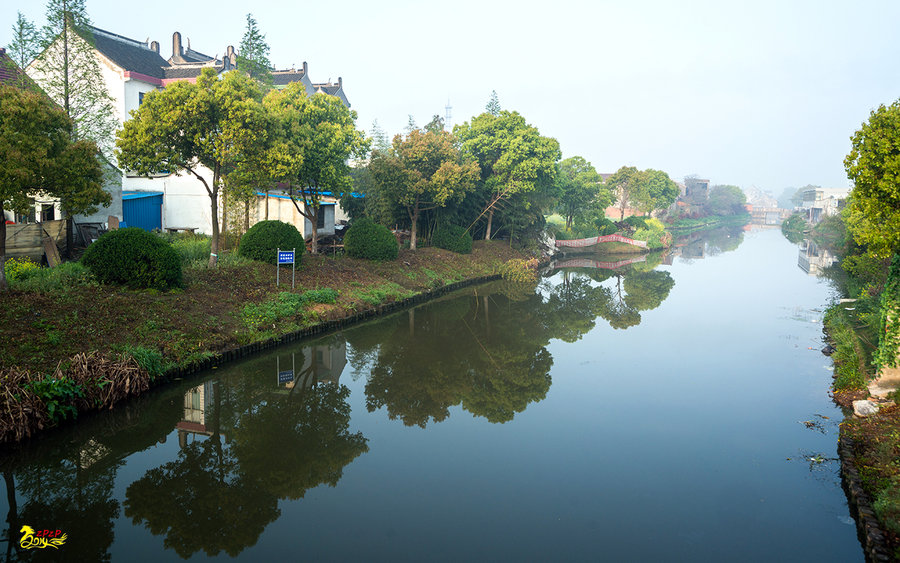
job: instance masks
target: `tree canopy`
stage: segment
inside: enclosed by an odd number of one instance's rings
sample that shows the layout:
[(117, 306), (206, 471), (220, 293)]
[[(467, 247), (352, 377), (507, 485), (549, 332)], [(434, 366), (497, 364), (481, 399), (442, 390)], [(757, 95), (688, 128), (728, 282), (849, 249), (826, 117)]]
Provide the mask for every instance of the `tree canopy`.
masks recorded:
[[(149, 93), (118, 135), (116, 153), (121, 166), (139, 175), (186, 172), (192, 175), (202, 183), (210, 199), (212, 226), (210, 266), (215, 266), (219, 245), (218, 199), (223, 177), (237, 168), (244, 158), (266, 141), (267, 122), (259, 101), (260, 94), (256, 82), (243, 73), (230, 72), (219, 78), (213, 69), (204, 69), (196, 83), (178, 82), (161, 91)], [(213, 173), (210, 183), (202, 172), (201, 165)]]
[(562, 160), (559, 164), (559, 172), (557, 176), (557, 187), (558, 209), (565, 219), (567, 229), (571, 229), (575, 217), (584, 213), (590, 206), (605, 207), (612, 203), (613, 197), (608, 188), (603, 184), (600, 176), (589, 162), (580, 156), (575, 156)]
[(370, 167), (379, 191), (391, 200), (397, 202), (406, 209), (411, 223), (410, 249), (416, 250), (417, 227), (420, 215), (424, 211), (445, 206), (451, 200), (459, 201), (473, 188), (479, 172), (477, 165), (472, 161), (465, 161), (453, 142), (453, 136), (442, 129), (422, 130), (412, 130), (405, 138), (398, 135), (394, 138), (392, 147), (389, 153), (375, 152)]
[[(66, 213), (92, 213), (98, 205), (108, 205), (111, 197), (102, 188), (102, 171), (97, 156), (97, 146), (88, 140), (71, 141), (72, 122), (65, 113), (43, 94), (0, 84), (0, 220), (0, 273), (5, 263), (6, 231), (4, 209), (24, 212), (30, 205), (30, 198), (39, 193), (59, 198)], [(5, 287), (5, 276), (0, 276), (0, 287)]]
[[(481, 172), (478, 192), (483, 202), (481, 216), (487, 216), (485, 240), (491, 239), (493, 217), (499, 203), (509, 200), (518, 195), (529, 195), (552, 187), (556, 172), (556, 163), (561, 156), (558, 142), (553, 138), (541, 136), (537, 128), (527, 123), (520, 113), (500, 110), (497, 115), (484, 113), (454, 128), (464, 154), (472, 158), (478, 163)], [(525, 202), (524, 207), (528, 207), (531, 203)]]
[(851, 138), (852, 147), (844, 162), (848, 177), (854, 184), (844, 216), (849, 230), (859, 244), (867, 246), (870, 252), (880, 257), (886, 257), (900, 250), (900, 169), (900, 99), (889, 106), (882, 105), (872, 111), (869, 118)]
[(247, 24), (237, 52), (237, 68), (241, 71), (246, 73), (266, 88), (271, 87), (273, 80), (271, 71), (272, 67), (269, 57), (270, 48), (266, 41), (266, 36), (259, 30), (257, 22), (249, 12), (246, 16)]
[(273, 125), (266, 160), (269, 177), (274, 181), (288, 184), (290, 196), (298, 212), (311, 222), (312, 230), (312, 253), (317, 252), (317, 221), (323, 194), (328, 192), (337, 197), (350, 190), (351, 176), (348, 162), (351, 157), (363, 155), (368, 149), (368, 142), (363, 133), (355, 128), (356, 113), (345, 106), (338, 98), (320, 93), (308, 97), (302, 83), (296, 82), (284, 89), (269, 91), (262, 103)]
[(711, 214), (723, 216), (728, 215), (737, 215), (746, 213), (746, 196), (742, 190), (738, 187), (733, 185), (717, 185), (710, 188), (707, 206)]

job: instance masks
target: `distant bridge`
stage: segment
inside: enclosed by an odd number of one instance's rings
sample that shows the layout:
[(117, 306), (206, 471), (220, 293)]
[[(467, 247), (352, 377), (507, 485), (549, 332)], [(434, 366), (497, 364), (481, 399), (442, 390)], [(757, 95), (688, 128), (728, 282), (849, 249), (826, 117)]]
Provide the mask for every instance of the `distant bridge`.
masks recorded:
[(619, 235), (618, 234), (609, 235), (594, 237), (584, 239), (568, 240), (556, 240), (556, 247), (580, 248), (587, 247), (602, 243), (611, 242), (618, 242), (632, 245), (643, 248), (647, 248), (647, 242), (636, 240)]

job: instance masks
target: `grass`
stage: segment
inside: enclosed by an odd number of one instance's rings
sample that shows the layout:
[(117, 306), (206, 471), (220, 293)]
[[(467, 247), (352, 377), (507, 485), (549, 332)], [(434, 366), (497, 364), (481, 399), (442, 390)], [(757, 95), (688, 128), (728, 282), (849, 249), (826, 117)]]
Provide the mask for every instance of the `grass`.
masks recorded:
[(351, 291), (349, 297), (354, 300), (359, 301), (372, 306), (376, 306), (385, 302), (406, 298), (414, 295), (414, 292), (407, 290), (395, 283), (391, 282), (379, 286)]
[(824, 325), (830, 341), (835, 348), (832, 357), (835, 367), (835, 378), (833, 386), (836, 391), (848, 391), (865, 389), (869, 379), (874, 375), (871, 370), (874, 347), (871, 343), (874, 336), (871, 326), (866, 322), (871, 319), (872, 313), (868, 310), (873, 304), (862, 298), (851, 307), (846, 304), (834, 304), (825, 312)]

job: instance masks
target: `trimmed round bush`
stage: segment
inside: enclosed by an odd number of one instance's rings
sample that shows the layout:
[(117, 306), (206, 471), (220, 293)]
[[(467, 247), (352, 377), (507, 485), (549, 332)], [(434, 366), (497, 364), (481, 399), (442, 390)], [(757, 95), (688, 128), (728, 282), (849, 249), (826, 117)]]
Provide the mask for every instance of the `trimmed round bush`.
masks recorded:
[(370, 218), (363, 218), (354, 222), (348, 230), (344, 238), (344, 250), (351, 257), (383, 261), (396, 259), (399, 254), (399, 245), (393, 234), (387, 227), (374, 223)]
[(473, 241), (472, 237), (463, 227), (456, 225), (441, 226), (437, 229), (432, 238), (432, 244), (437, 247), (461, 254), (467, 254), (471, 253)]
[(108, 283), (125, 285), (133, 289), (144, 289), (149, 288), (163, 290), (182, 286), (182, 270), (180, 256), (166, 241), (156, 235), (137, 227), (133, 227), (109, 231), (88, 247), (81, 261), (101, 283)]
[(618, 229), (613, 221), (605, 217), (604, 217), (595, 221), (595, 225), (598, 230), (598, 236), (604, 236), (614, 234), (616, 233)]
[(278, 248), (282, 251), (296, 249), (295, 260), (298, 266), (305, 248), (305, 240), (299, 231), (291, 224), (276, 220), (266, 220), (254, 224), (241, 238), (238, 253), (242, 256), (253, 260), (275, 264), (277, 259), (276, 254)]

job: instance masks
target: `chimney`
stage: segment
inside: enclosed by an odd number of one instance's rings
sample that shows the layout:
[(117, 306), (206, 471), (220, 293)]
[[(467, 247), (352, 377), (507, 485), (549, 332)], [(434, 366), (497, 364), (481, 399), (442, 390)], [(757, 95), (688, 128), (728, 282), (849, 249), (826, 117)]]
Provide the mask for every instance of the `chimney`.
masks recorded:
[(158, 54), (159, 54), (159, 43), (156, 41), (152, 41), (150, 44), (150, 49), (154, 52)]
[(183, 56), (183, 52), (180, 32), (173, 32), (173, 57), (179, 57)]
[(303, 64), (303, 70), (304, 76), (308, 76), (308, 65), (306, 61), (304, 61)]
[(339, 76), (338, 79), (338, 87), (341, 88), (342, 88), (342, 77)]
[(225, 69), (228, 70), (236, 68), (236, 56), (235, 51), (233, 46), (229, 45), (226, 49), (225, 64)]

